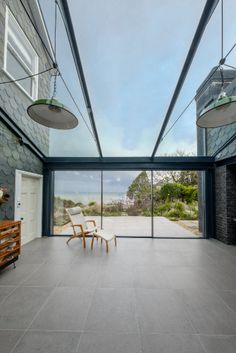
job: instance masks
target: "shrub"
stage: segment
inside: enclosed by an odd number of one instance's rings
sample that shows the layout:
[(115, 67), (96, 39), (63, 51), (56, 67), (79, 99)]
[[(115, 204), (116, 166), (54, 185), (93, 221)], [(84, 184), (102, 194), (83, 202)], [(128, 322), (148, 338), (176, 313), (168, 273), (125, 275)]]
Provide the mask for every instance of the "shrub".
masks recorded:
[(166, 215), (168, 218), (173, 219), (175, 220), (180, 219), (183, 217), (184, 213), (184, 212), (177, 209), (173, 209), (175, 208), (172, 209), (169, 211), (168, 212)]
[(179, 211), (182, 212), (183, 212), (185, 208), (183, 203), (179, 202), (175, 202), (174, 204), (174, 208)]
[(146, 210), (144, 211), (143, 211), (142, 215), (146, 217), (151, 217), (152, 214), (150, 210)]
[(178, 183), (168, 183), (164, 185), (163, 185), (160, 190), (160, 195), (161, 199), (167, 201), (172, 200), (180, 200), (183, 202), (190, 203), (194, 201), (197, 201), (198, 193), (197, 186), (186, 186), (182, 184)]
[(157, 216), (164, 216), (171, 208), (171, 203), (169, 202), (165, 202), (165, 203), (154, 209), (154, 215)]
[(128, 216), (138, 216), (142, 214), (142, 210), (134, 206), (129, 206), (131, 207), (127, 208), (126, 213), (127, 211)]
[(91, 206), (95, 206), (96, 204), (96, 202), (94, 201), (90, 201), (92, 202), (89, 202), (88, 206), (91, 207)]
[(101, 213), (101, 209), (100, 205), (99, 205), (95, 202), (96, 203), (92, 203), (94, 204), (90, 206), (90, 204), (88, 207), (84, 207), (82, 211), (85, 216), (99, 216)]

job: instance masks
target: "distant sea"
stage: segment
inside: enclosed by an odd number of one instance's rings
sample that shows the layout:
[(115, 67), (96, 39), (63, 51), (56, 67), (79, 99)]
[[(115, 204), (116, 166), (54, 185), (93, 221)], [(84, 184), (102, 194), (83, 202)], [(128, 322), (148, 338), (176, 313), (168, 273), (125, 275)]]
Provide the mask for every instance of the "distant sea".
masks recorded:
[[(101, 193), (97, 193), (91, 192), (92, 193), (84, 192), (86, 193), (80, 192), (78, 193), (72, 193), (56, 194), (56, 196), (58, 196), (62, 198), (62, 199), (71, 200), (75, 202), (80, 202), (86, 205), (87, 204), (93, 201), (100, 203), (101, 201)], [(115, 193), (111, 192), (107, 192), (103, 194), (103, 202), (106, 203), (110, 203), (113, 201), (123, 201), (123, 202), (127, 199), (126, 197), (126, 193), (121, 192)]]

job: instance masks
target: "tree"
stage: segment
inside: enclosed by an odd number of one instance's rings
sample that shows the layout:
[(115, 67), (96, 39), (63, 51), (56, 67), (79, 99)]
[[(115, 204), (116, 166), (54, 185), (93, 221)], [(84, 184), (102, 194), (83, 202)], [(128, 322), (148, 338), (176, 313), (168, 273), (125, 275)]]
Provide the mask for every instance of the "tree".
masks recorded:
[(146, 208), (150, 206), (151, 192), (151, 184), (146, 171), (142, 171), (133, 181), (131, 185), (129, 187), (127, 193), (127, 197), (133, 201), (134, 202), (134, 206), (140, 208)]
[[(182, 171), (178, 171), (172, 170), (174, 171), (155, 171), (153, 175), (154, 183), (154, 185), (158, 185), (161, 186), (167, 183), (171, 183), (173, 182), (182, 184), (186, 186), (194, 186), (198, 184), (198, 175), (197, 171), (190, 171), (186, 170)], [(192, 155), (183, 151), (178, 150), (172, 155), (175, 156), (180, 157), (184, 156), (188, 156)]]
[(162, 200), (167, 201), (180, 200), (183, 202), (190, 203), (197, 200), (197, 186), (188, 185), (184, 185), (180, 183), (168, 183), (164, 185), (163, 185), (160, 190), (160, 196)]

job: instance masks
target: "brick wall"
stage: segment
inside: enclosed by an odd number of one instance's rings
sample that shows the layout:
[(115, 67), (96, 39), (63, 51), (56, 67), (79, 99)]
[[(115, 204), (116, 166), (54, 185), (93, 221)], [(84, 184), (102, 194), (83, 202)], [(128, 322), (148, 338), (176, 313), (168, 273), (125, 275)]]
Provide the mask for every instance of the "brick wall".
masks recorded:
[(224, 242), (227, 242), (227, 203), (226, 182), (226, 166), (218, 167), (215, 171), (215, 188), (216, 216), (216, 238)]
[(236, 219), (236, 166), (229, 166), (231, 167), (227, 167), (226, 182), (227, 204), (227, 243), (230, 244), (235, 244), (236, 246), (236, 222), (233, 220)]
[(215, 174), (215, 179), (216, 191), (215, 195), (216, 201), (216, 238), (228, 244), (236, 244), (236, 223), (234, 220), (236, 217), (236, 167), (231, 167), (224, 166), (216, 168)]

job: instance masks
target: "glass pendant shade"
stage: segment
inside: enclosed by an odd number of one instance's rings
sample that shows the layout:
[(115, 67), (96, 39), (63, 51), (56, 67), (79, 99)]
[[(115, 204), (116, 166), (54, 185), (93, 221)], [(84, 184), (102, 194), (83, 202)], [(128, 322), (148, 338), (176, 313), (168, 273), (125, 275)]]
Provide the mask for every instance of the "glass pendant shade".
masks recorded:
[(38, 99), (31, 105), (27, 108), (27, 112), (30, 117), (36, 122), (42, 125), (46, 126), (50, 128), (61, 129), (70, 129), (75, 128), (78, 124), (78, 120), (72, 112), (65, 106), (61, 103), (55, 99)]
[(219, 96), (218, 100), (213, 103), (203, 110), (197, 121), (197, 125), (202, 128), (214, 128), (219, 127), (230, 124), (236, 122), (236, 96), (230, 96), (224, 95), (220, 97)]

